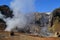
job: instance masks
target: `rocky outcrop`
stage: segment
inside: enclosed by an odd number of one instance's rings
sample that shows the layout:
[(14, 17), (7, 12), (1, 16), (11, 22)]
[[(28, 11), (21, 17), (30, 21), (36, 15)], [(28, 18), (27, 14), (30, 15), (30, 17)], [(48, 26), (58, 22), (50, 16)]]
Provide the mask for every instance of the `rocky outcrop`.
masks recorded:
[[(13, 16), (12, 12), (14, 12), (6, 5), (1, 5), (0, 7), (0, 29), (3, 30), (6, 28), (6, 23), (3, 19), (4, 16), (4, 18), (8, 18), (8, 17), (12, 18)], [(1, 16), (2, 14), (3, 16), (2, 18)]]
[(57, 18), (58, 18), (58, 19), (60, 23), (60, 8), (57, 8), (53, 10), (52, 15), (51, 25), (52, 27), (54, 23)]
[(4, 30), (6, 27), (6, 22), (4, 20), (0, 19), (0, 30)]
[(1, 7), (0, 5), (0, 10), (1, 14), (5, 16), (7, 19), (7, 17), (11, 17), (12, 19), (13, 15), (12, 13), (13, 11), (6, 5), (2, 5)]

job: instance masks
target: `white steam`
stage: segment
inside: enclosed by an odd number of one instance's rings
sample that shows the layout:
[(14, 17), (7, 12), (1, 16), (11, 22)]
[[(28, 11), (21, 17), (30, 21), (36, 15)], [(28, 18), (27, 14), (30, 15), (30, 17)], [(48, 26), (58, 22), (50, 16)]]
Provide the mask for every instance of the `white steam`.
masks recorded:
[(25, 18), (23, 14), (21, 17), (21, 15), (18, 17), (14, 17), (11, 19), (12, 18), (8, 18), (6, 19), (7, 29), (6, 27), (5, 31), (10, 31), (17, 27), (17, 28), (21, 28), (25, 27), (25, 26), (27, 22), (26, 18)]
[(29, 19), (27, 19), (25, 14), (30, 12), (34, 12), (35, 8), (34, 10), (35, 6), (34, 8), (34, 0), (13, 0), (11, 3), (10, 7), (12, 8), (14, 16), (13, 18), (9, 18), (3, 19), (6, 21), (7, 27), (5, 30), (6, 31), (11, 31), (15, 28), (17, 28), (15, 27), (22, 29), (20, 28), (24, 28), (27, 24), (27, 20)]
[(10, 3), (12, 4), (10, 5), (12, 9), (19, 11), (23, 13), (34, 12), (35, 8), (35, 0), (14, 0)]

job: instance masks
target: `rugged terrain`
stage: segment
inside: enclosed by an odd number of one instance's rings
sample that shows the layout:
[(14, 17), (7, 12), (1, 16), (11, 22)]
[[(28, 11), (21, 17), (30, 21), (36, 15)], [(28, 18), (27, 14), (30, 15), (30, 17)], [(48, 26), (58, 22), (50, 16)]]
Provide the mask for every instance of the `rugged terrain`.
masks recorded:
[[(58, 19), (56, 19), (52, 27), (50, 27), (50, 24), (52, 23), (48, 22), (49, 20), (51, 21), (50, 19), (52, 18), (49, 18), (49, 16), (52, 16), (45, 13), (38, 13), (38, 12), (37, 13), (34, 13), (34, 18), (33, 19), (34, 19), (34, 21), (31, 21), (30, 25), (29, 25), (30, 27), (29, 28), (26, 28), (26, 30), (23, 30), (26, 31), (26, 33), (22, 33), (22, 32), (14, 32), (14, 33), (12, 33), (12, 35), (11, 35), (11, 32), (4, 31), (7, 26), (6, 23), (2, 18), (0, 18), (0, 40), (60, 40), (60, 38), (55, 38), (59, 36), (60, 37), (59, 35), (60, 35), (59, 31), (60, 32), (60, 22), (58, 22)], [(10, 8), (6, 6), (6, 5), (0, 6), (0, 11), (2, 12), (0, 14), (2, 13), (4, 15), (6, 16), (4, 18), (8, 18), (9, 17), (12, 18), (14, 15), (12, 14), (13, 11), (12, 10), (10, 10)], [(43, 29), (43, 27), (48, 27), (49, 26), (48, 30), (53, 33), (53, 35), (52, 34), (50, 38), (47, 37), (44, 37), (39, 35), (35, 35), (36, 33), (42, 33), (40, 31), (41, 30), (41, 27)], [(29, 34), (27, 32), (30, 32), (34, 34), (31, 34), (29, 33)], [(45, 18), (48, 18), (48, 19), (45, 20)], [(47, 26), (48, 23), (49, 25)], [(28, 31), (26, 31), (27, 29)], [(42, 17), (42, 16), (44, 16)], [(48, 20), (46, 21), (46, 20)], [(45, 24), (46, 24), (46, 25)], [(47, 30), (46, 30), (47, 31)], [(43, 32), (43, 31), (42, 31)]]
[(15, 35), (13, 36), (10, 35), (10, 32), (8, 32), (0, 31), (0, 40), (60, 40), (60, 38), (52, 37), (48, 38), (35, 36), (36, 35), (29, 35), (21, 33), (15, 33)]

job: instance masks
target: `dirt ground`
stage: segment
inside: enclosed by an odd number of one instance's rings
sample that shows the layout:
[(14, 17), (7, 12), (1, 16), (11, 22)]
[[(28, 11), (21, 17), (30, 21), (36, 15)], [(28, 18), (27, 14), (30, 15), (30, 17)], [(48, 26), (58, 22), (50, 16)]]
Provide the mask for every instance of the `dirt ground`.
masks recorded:
[(0, 40), (60, 40), (60, 38), (53, 37), (47, 38), (43, 37), (45, 38), (36, 36), (32, 35), (34, 36), (31, 35), (27, 35), (22, 33), (15, 33), (15, 35), (13, 36), (10, 35), (10, 32), (8, 32), (0, 31)]

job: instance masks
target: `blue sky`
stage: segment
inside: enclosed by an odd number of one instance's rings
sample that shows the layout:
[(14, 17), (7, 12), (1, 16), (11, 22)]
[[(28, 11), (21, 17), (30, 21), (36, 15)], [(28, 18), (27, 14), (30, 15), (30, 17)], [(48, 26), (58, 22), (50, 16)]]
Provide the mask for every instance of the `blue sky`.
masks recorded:
[(60, 0), (37, 0), (39, 1), (36, 0), (36, 5), (37, 11), (42, 12), (49, 12), (55, 9), (55, 8), (59, 8), (60, 6)]
[[(35, 5), (37, 13), (38, 12), (50, 12), (56, 8), (59, 8), (60, 6), (60, 0), (36, 0)], [(10, 5), (10, 2), (13, 0), (0, 0), (0, 5), (7, 4), (5, 5)]]

